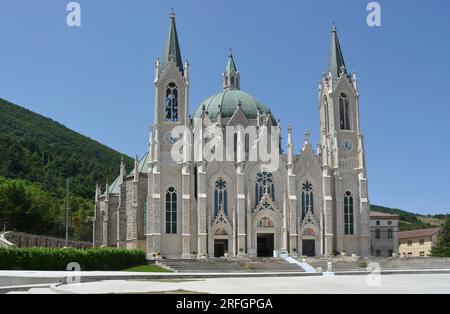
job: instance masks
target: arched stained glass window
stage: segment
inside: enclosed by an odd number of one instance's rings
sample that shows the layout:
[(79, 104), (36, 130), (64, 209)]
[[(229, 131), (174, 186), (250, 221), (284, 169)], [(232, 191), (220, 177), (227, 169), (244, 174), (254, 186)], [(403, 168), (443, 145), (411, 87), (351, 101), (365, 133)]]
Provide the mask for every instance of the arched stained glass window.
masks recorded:
[(167, 86), (166, 91), (165, 105), (166, 107), (166, 116), (165, 120), (169, 122), (178, 122), (178, 100), (179, 98), (177, 86), (173, 83), (171, 83)]
[(302, 202), (302, 214), (301, 218), (303, 222), (303, 220), (308, 212), (309, 210), (313, 215), (314, 211), (314, 199), (313, 186), (309, 181), (305, 181), (302, 185), (302, 196), (301, 194)]
[(227, 183), (221, 178), (215, 182), (214, 195), (214, 215), (216, 216), (221, 212), (219, 211), (223, 211), (225, 215), (228, 215), (228, 198)]
[(270, 195), (273, 201), (275, 201), (275, 187), (274, 183), (273, 174), (269, 172), (263, 171), (257, 173), (256, 179), (255, 190), (255, 206), (257, 206), (260, 202), (263, 196), (266, 194)]
[(353, 197), (351, 192), (346, 192), (345, 196), (344, 197), (344, 224), (345, 234), (348, 235), (353, 235), (354, 233), (354, 202)]
[(177, 194), (176, 190), (172, 187), (171, 187), (167, 190), (166, 195), (166, 233), (169, 234), (176, 234), (177, 232)]

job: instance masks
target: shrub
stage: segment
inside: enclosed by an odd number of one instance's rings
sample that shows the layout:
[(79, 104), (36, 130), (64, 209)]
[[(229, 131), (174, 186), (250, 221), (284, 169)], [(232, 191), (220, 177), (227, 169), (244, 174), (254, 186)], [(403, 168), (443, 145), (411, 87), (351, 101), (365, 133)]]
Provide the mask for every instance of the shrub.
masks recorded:
[(98, 271), (121, 270), (132, 267), (146, 264), (145, 256), (145, 252), (141, 250), (128, 250), (112, 248), (94, 248), (86, 250), (80, 250), (69, 248), (56, 249), (42, 248), (26, 248), (22, 249), (16, 248), (0, 248), (0, 270), (36, 270), (59, 271), (65, 271), (68, 264), (74, 262), (80, 264), (82, 271)]

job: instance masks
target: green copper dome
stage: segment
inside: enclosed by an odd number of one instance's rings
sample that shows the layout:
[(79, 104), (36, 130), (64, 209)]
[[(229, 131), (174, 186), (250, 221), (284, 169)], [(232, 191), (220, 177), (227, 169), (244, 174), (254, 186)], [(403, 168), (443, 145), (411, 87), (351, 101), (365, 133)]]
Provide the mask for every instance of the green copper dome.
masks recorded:
[(270, 113), (273, 125), (277, 125), (276, 120), (267, 107), (255, 98), (247, 93), (237, 89), (228, 89), (230, 90), (225, 90), (216, 95), (210, 97), (201, 103), (194, 114), (194, 118), (200, 118), (204, 107), (211, 119), (216, 119), (220, 111), (223, 118), (231, 118), (236, 111), (239, 105), (247, 118), (247, 119), (252, 120), (257, 119), (258, 111), (262, 114)]

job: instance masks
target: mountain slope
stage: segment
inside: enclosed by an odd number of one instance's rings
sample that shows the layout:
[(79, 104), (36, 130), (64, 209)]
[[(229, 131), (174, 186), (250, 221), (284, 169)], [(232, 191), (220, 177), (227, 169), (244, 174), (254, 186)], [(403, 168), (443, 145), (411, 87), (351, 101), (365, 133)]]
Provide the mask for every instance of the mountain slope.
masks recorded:
[[(79, 219), (78, 224), (88, 224), (87, 217), (92, 214), (95, 185), (97, 181), (104, 184), (107, 179), (112, 180), (118, 175), (120, 161), (123, 157), (129, 169), (133, 168), (133, 160), (127, 156), (113, 150), (89, 138), (79, 134), (52, 120), (4, 100), (0, 98), (0, 176), (9, 179), (0, 181), (2, 185), (20, 186), (19, 190), (31, 191), (38, 189), (42, 197), (58, 199), (58, 207), (64, 207), (65, 183), (66, 178), (70, 178), (71, 203), (74, 219)], [(5, 221), (11, 222), (10, 229), (20, 227), (12, 223), (18, 220), (5, 214), (5, 209), (0, 208), (0, 222)], [(81, 240), (90, 240), (88, 233), (76, 234), (76, 229), (82, 227), (73, 225), (74, 236)], [(61, 228), (53, 225), (49, 235), (58, 236)], [(28, 192), (28, 202), (32, 202), (31, 192)], [(83, 211), (83, 217), (77, 217)], [(61, 220), (51, 217), (56, 222)], [(38, 186), (30, 184), (38, 182)], [(15, 205), (20, 208), (20, 203)]]

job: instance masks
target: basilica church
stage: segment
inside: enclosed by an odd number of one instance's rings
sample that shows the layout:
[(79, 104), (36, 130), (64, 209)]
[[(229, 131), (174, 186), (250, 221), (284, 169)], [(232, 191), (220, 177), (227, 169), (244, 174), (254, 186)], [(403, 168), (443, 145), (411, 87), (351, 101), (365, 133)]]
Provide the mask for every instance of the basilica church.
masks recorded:
[[(245, 132), (238, 132), (231, 140), (239, 157), (232, 161), (210, 161), (188, 158), (192, 151), (185, 148), (183, 162), (174, 161), (171, 151), (178, 141), (184, 141), (188, 148), (190, 132), (179, 138), (172, 133), (173, 127), (184, 126), (196, 134), (211, 126), (224, 129), (231, 126), (280, 129), (280, 124), (268, 106), (241, 89), (241, 75), (235, 62), (235, 58), (230, 52), (224, 72), (218, 75), (217, 85), (222, 81), (221, 89), (191, 110), (189, 102), (190, 65), (182, 59), (174, 14), (170, 18), (169, 35), (163, 58), (155, 62), (154, 97), (154, 121), (151, 128), (148, 151), (142, 158), (136, 158), (134, 168), (130, 173), (121, 162), (119, 176), (112, 182), (106, 184), (106, 190), (96, 187), (94, 231), (94, 246), (145, 249), (148, 259), (168, 258), (173, 259), (228, 257), (327, 256), (344, 252), (349, 255), (370, 256), (370, 245), (368, 184), (365, 161), (364, 138), (360, 131), (359, 100), (356, 75), (347, 71), (335, 25), (331, 33), (331, 46), (328, 69), (322, 76), (319, 86), (320, 144), (312, 146), (308, 130), (302, 147), (293, 147), (293, 128), (288, 128), (287, 147), (284, 152), (280, 148), (278, 169), (267, 169), (262, 162), (247, 159), (251, 145)], [(251, 73), (245, 73), (246, 80), (251, 79)], [(200, 127), (195, 127), (194, 119)]]

